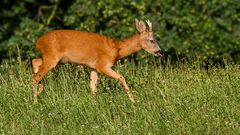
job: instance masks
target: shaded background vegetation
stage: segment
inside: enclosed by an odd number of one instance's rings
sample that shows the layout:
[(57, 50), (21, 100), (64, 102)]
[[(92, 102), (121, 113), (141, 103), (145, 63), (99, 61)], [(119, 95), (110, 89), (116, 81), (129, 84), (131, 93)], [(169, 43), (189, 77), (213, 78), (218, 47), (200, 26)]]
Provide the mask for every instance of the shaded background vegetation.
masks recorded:
[[(152, 20), (156, 37), (160, 46), (163, 50), (166, 56), (170, 56), (173, 58), (180, 58), (208, 60), (221, 61), (224, 59), (230, 59), (236, 62), (240, 61), (240, 4), (239, 0), (185, 0), (178, 1), (174, 0), (118, 0), (120, 1), (104, 0), (99, 1), (91, 0), (74, 0), (70, 1), (64, 0), (23, 0), (19, 1), (11, 0), (0, 0), (0, 60), (11, 57), (15, 58), (20, 50), (23, 58), (31, 58), (37, 55), (34, 43), (39, 36), (48, 31), (55, 29), (76, 29), (84, 31), (96, 32), (118, 39), (129, 37), (136, 32), (134, 25), (134, 18), (145, 19)], [(141, 52), (137, 58), (140, 59), (148, 55)]]

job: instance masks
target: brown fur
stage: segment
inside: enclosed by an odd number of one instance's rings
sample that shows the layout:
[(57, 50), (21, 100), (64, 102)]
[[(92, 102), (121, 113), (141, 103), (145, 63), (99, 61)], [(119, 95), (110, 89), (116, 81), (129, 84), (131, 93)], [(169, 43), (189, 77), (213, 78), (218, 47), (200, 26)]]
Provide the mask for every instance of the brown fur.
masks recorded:
[[(50, 70), (56, 66), (59, 62), (64, 63), (73, 63), (85, 65), (89, 67), (93, 70), (91, 74), (91, 84), (92, 93), (95, 95), (97, 91), (96, 89), (97, 83), (97, 72), (104, 74), (110, 77), (120, 81), (124, 87), (127, 94), (132, 102), (134, 102), (134, 98), (130, 91), (124, 78), (122, 75), (112, 70), (112, 67), (116, 61), (125, 57), (142, 49), (143, 49), (155, 55), (157, 55), (153, 53), (160, 50), (153, 36), (152, 31), (147, 31), (144, 22), (136, 20), (136, 26), (140, 34), (136, 34), (129, 38), (124, 40), (115, 40), (99, 34), (79, 31), (75, 30), (55, 30), (48, 33), (44, 35), (37, 40), (37, 47), (40, 51), (42, 55), (42, 58), (37, 58), (32, 60), (32, 63), (35, 75), (32, 77), (33, 85), (34, 85), (33, 92), (34, 92), (33, 99), (35, 103), (37, 100), (37, 96), (42, 92), (36, 92), (36, 85), (38, 85), (44, 76)], [(154, 40), (154, 42), (149, 43), (149, 40)], [(151, 46), (148, 44), (152, 44)]]

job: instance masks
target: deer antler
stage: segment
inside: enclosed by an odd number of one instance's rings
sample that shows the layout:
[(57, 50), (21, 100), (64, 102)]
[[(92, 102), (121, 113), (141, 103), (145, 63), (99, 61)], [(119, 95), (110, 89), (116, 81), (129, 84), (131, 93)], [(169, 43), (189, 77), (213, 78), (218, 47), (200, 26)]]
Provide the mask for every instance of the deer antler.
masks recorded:
[(147, 23), (149, 27), (149, 31), (152, 31), (152, 23), (148, 20), (146, 20), (146, 24)]

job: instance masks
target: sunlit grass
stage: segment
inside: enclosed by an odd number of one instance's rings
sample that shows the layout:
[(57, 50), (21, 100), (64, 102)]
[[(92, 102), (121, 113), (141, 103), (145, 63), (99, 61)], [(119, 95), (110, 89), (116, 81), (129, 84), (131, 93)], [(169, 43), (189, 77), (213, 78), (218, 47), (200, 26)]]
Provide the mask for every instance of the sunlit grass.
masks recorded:
[(44, 93), (40, 96), (38, 104), (33, 105), (31, 101), (31, 77), (32, 72), (29, 67), (25, 63), (12, 65), (13, 64), (3, 63), (0, 68), (0, 134), (102, 134), (202, 134), (236, 134), (240, 133), (240, 67), (237, 65), (230, 65), (225, 68), (213, 68), (206, 70), (188, 65), (180, 65), (177, 67), (168, 66), (165, 68), (141, 64), (137, 66), (127, 63), (123, 65), (119, 64), (114, 68), (126, 77), (130, 88), (133, 92), (137, 101), (135, 104), (131, 103), (118, 82), (103, 76), (100, 77), (98, 89), (98, 95), (95, 99), (91, 95), (89, 85), (89, 69), (80, 66), (70, 65), (62, 65), (50, 72), (44, 79), (45, 89)]

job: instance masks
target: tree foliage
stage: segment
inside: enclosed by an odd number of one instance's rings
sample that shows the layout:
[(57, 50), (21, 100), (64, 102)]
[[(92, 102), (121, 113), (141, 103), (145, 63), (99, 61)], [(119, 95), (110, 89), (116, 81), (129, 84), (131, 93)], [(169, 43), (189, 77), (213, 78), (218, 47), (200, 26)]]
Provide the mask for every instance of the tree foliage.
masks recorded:
[[(118, 0), (120, 1), (104, 0), (99, 1), (91, 0), (76, 0), (72, 1), (56, 0), (46, 0), (42, 1), (28, 0), (17, 1), (11, 0), (2, 0), (0, 3), (0, 57), (5, 58), (10, 56), (15, 56), (17, 52), (17, 48), (21, 48), (24, 57), (35, 57), (36, 52), (34, 43), (39, 36), (48, 31), (55, 29), (77, 29), (82, 31), (86, 31), (100, 33), (116, 39), (122, 39), (130, 36), (136, 32), (134, 25), (134, 18), (144, 19), (148, 19), (152, 21), (156, 37), (160, 46), (166, 54), (174, 56), (192, 58), (198, 58), (204, 60), (210, 59), (219, 60), (226, 58), (233, 59), (236, 61), (240, 61), (240, 2), (237, 0), (185, 0), (178, 1), (174, 0)], [(145, 57), (145, 53), (140, 55)]]

